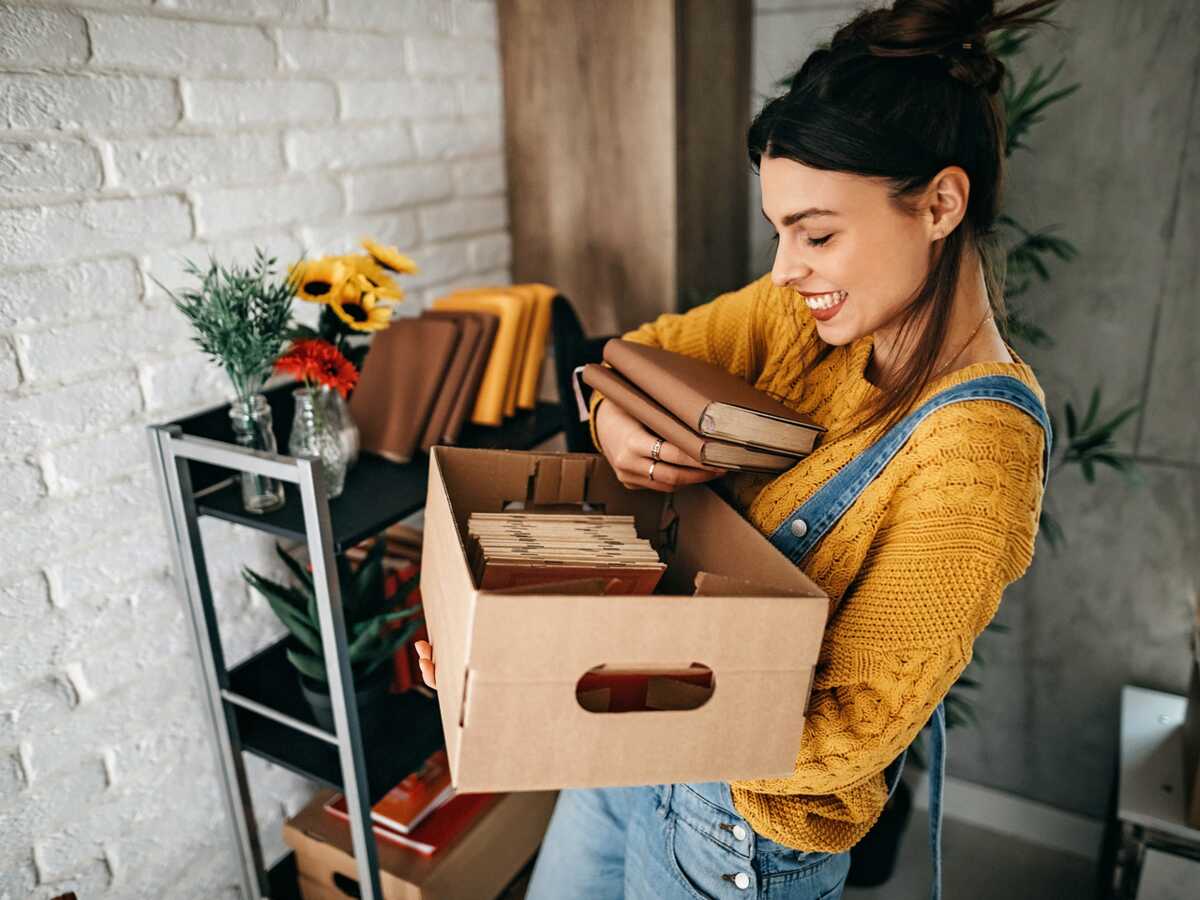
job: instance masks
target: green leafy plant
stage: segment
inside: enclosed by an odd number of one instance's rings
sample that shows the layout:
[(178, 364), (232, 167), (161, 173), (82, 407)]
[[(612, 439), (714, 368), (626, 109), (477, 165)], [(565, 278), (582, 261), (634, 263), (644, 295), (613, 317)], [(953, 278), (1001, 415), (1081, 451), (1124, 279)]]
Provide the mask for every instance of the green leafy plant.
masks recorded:
[[(382, 563), (386, 541), (377, 537), (357, 571), (352, 571), (344, 556), (336, 557), (351, 668), (356, 681), (369, 675), (393, 656), (418, 628), (424, 617), (411, 621), (401, 630), (389, 628), (390, 623), (414, 616), (422, 610), (420, 606), (395, 610), (396, 603), (405, 598), (420, 577), (415, 574), (401, 584), (396, 592), (387, 595)], [(298, 647), (287, 649), (287, 658), (302, 675), (323, 685), (328, 683), (324, 662), (316, 594), (311, 573), (277, 543), (276, 550), (300, 586), (289, 586), (269, 579), (244, 566), (242, 570), (243, 578), (266, 599), (277, 616), (298, 643)]]
[(267, 258), (261, 249), (256, 248), (254, 262), (250, 267), (223, 266), (210, 257), (208, 270), (203, 270), (191, 260), (185, 260), (184, 271), (200, 280), (199, 288), (181, 290), (177, 294), (151, 276), (192, 324), (196, 333), (193, 339), (203, 352), (226, 371), (239, 398), (244, 401), (259, 390), (270, 375), (273, 364), (287, 339), (292, 319), (292, 303), (297, 287), (293, 280), (274, 276), (275, 257)]

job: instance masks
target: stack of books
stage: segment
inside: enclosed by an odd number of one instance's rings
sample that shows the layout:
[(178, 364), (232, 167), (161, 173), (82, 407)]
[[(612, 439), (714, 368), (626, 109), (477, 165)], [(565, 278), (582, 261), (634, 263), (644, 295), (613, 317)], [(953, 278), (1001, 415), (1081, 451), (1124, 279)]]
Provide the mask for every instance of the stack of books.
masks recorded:
[(500, 589), (579, 579), (604, 579), (609, 588), (606, 593), (651, 594), (667, 568), (649, 541), (637, 535), (633, 515), (531, 513), (527, 512), (495, 513), (473, 512), (468, 517), (468, 559), (478, 589)]
[[(379, 838), (427, 856), (449, 845), (462, 834), (489, 808), (501, 798), (498, 793), (478, 793), (459, 795), (452, 788), (447, 756), (444, 746), (431, 754), (417, 771), (409, 774), (372, 807), (373, 831)], [(337, 792), (325, 803), (324, 808), (330, 816), (348, 824), (347, 804), (343, 794)]]
[(427, 452), (434, 444), (456, 444), (465, 423), (498, 427), (522, 409), (534, 410), (540, 391), (550, 327), (552, 302), (560, 293), (547, 284), (531, 283), (460, 290), (436, 299), (420, 315), (394, 319), (388, 328), (374, 335), (348, 406), (359, 429), (361, 448), (397, 462), (410, 462), (419, 451)]
[(583, 365), (582, 379), (651, 431), (702, 463), (720, 468), (777, 473), (786, 470), (814, 450), (819, 435), (827, 430), (727, 370), (706, 361), (616, 337), (606, 342), (603, 353), (604, 364)]

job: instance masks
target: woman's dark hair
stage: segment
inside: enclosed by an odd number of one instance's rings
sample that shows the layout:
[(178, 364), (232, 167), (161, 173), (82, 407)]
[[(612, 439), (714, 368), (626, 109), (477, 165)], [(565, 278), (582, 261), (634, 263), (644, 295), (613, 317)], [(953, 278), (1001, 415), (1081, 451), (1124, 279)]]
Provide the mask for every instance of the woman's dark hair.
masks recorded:
[[(945, 166), (958, 165), (971, 183), (965, 219), (933, 249), (930, 270), (918, 293), (900, 317), (899, 343), (907, 346), (912, 328), (928, 310), (928, 321), (908, 362), (887, 382), (859, 425), (892, 424), (906, 414), (931, 378), (934, 362), (946, 336), (954, 293), (965, 252), (972, 248), (982, 261), (990, 303), (1007, 339), (1002, 291), (1005, 260), (996, 240), (995, 225), (1003, 185), (1006, 133), (1000, 90), (1006, 67), (987, 46), (987, 34), (1000, 29), (1031, 26), (1046, 21), (1047, 9), (1058, 0), (1033, 0), (999, 13), (992, 0), (898, 0), (889, 8), (865, 10), (837, 30), (830, 43), (815, 50), (791, 78), (788, 92), (768, 102), (753, 120), (748, 133), (748, 153), (756, 172), (763, 156), (790, 159), (812, 168), (886, 179), (891, 200), (904, 214), (916, 214), (914, 199)], [(805, 375), (834, 350), (814, 334), (812, 345), (803, 351)]]

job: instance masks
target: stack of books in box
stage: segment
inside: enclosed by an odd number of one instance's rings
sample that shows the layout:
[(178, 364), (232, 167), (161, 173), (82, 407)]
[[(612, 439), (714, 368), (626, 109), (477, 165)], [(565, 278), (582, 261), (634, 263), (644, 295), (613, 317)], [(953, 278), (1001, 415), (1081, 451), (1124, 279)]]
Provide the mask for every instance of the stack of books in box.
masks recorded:
[(498, 513), (474, 512), (468, 516), (468, 558), (477, 587), (488, 590), (532, 586), (575, 579), (604, 578), (609, 588), (604, 593), (651, 594), (666, 568), (649, 541), (637, 536), (632, 515), (530, 513), (526, 512)]
[(397, 462), (405, 462), (436, 444), (456, 444), (465, 422), (496, 427), (522, 409), (535, 409), (541, 385), (553, 302), (560, 293), (548, 284), (532, 283), (461, 290), (438, 298), (418, 316), (399, 318), (374, 336), (348, 407), (359, 429), (362, 448)]
[(604, 344), (603, 363), (581, 366), (583, 381), (653, 432), (702, 463), (720, 468), (777, 473), (786, 470), (814, 450), (819, 435), (827, 430), (727, 370), (706, 361), (616, 337)]

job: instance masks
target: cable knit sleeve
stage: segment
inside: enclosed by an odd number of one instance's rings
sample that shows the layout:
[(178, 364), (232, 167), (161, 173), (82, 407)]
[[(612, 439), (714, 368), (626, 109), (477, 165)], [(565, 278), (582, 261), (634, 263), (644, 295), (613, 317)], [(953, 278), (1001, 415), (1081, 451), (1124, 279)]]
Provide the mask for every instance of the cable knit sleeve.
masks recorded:
[(815, 672), (806, 724), (791, 777), (730, 782), (733, 794), (747, 819), (767, 833), (786, 833), (797, 810), (783, 798), (792, 795), (827, 795), (851, 790), (876, 776), (912, 742), (973, 656), (973, 642), (996, 613), (1004, 588), (1023, 574), (1031, 562), (1042, 498), (1042, 430), (1027, 414), (999, 401), (974, 401), (945, 408), (924, 421), (892, 464), (905, 472), (879, 516), (865, 558), (827, 625)]
[[(653, 320), (621, 335), (623, 339), (666, 349), (716, 364), (753, 383), (764, 358), (764, 343), (759, 324), (759, 312), (771, 280), (769, 273), (737, 290), (722, 294), (683, 313), (663, 313)], [(593, 443), (600, 450), (595, 428), (595, 408), (604, 396), (594, 389), (589, 402), (590, 429)]]

